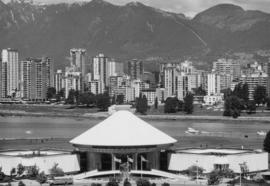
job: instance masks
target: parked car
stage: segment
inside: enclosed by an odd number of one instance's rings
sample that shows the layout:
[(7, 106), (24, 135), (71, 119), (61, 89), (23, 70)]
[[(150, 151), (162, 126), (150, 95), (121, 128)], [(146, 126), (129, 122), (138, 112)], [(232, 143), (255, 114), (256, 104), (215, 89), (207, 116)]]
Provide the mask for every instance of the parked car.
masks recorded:
[(53, 177), (53, 178), (48, 180), (48, 183), (51, 185), (64, 185), (73, 184), (73, 179), (74, 178), (65, 176), (63, 177)]

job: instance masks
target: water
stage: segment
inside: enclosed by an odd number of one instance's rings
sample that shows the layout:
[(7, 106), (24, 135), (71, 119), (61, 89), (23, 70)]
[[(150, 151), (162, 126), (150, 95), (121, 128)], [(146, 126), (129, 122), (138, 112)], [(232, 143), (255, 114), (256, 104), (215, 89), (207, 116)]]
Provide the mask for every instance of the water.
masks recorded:
[[(46, 138), (50, 137), (57, 138), (72, 138), (80, 134), (86, 130), (92, 127), (103, 120), (101, 119), (85, 119), (63, 118), (35, 117), (0, 117), (0, 138)], [(258, 137), (257, 132), (262, 130), (266, 131), (270, 130), (270, 123), (250, 122), (238, 122), (237, 120), (228, 122), (224, 121), (214, 122), (208, 121), (184, 120), (148, 120), (149, 123), (161, 130), (169, 135), (176, 137), (187, 136), (185, 132), (189, 126), (200, 131), (204, 131), (202, 135), (212, 135), (230, 137), (236, 137), (246, 135), (250, 137)]]

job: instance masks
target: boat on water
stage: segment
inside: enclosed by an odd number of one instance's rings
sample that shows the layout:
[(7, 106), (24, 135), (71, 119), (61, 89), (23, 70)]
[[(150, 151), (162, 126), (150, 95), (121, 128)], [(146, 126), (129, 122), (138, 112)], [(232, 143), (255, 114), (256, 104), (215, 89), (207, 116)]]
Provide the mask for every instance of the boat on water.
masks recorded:
[(257, 135), (262, 136), (266, 136), (266, 132), (264, 131), (257, 131)]
[(189, 126), (188, 130), (185, 131), (185, 133), (190, 134), (199, 134), (200, 132), (200, 131), (193, 128), (190, 128)]

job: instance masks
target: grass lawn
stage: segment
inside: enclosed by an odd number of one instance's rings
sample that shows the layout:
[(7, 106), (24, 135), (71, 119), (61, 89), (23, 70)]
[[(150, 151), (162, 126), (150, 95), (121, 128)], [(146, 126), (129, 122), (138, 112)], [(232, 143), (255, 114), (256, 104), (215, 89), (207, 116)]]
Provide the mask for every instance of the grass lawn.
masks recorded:
[[(208, 106), (203, 106), (201, 109), (200, 105), (194, 105), (194, 109), (192, 115), (197, 116), (202, 116), (200, 115), (209, 116), (223, 116), (223, 112), (224, 111), (220, 110), (224, 108), (222, 107), (218, 109)], [(256, 113), (251, 115), (247, 114), (244, 110), (241, 114), (241, 116), (255, 117), (270, 116), (270, 111), (265, 109), (261, 107), (258, 107)], [(161, 115), (165, 114), (164, 111), (164, 105), (159, 105), (157, 110), (156, 108), (155, 110), (154, 106), (151, 106), (147, 113), (149, 115)], [(176, 113), (172, 113), (166, 115), (188, 115), (184, 113), (186, 112), (178, 112)]]

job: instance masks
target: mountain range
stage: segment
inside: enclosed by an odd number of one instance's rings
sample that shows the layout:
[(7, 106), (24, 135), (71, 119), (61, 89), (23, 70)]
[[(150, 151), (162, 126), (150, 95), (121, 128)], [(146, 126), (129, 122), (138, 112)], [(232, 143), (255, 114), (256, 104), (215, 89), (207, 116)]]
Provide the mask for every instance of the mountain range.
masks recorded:
[(187, 18), (184, 14), (173, 13), (150, 7), (138, 2), (132, 2), (122, 6), (114, 5), (102, 0), (94, 0), (86, 3), (37, 5), (14, 0), (9, 3), (5, 4), (0, 0), (0, 48), (15, 48), (19, 50), (21, 61), (26, 57), (52, 56), (55, 61), (56, 68), (62, 67), (68, 64), (69, 48), (86, 48), (89, 56), (93, 56), (102, 53), (120, 60), (124, 61), (131, 58), (150, 59), (175, 59), (192, 57), (198, 59), (202, 59), (230, 52), (247, 51), (252, 51), (260, 49), (270, 49), (270, 14), (259, 11), (247, 11), (238, 6), (230, 4), (221, 4), (210, 8), (198, 14), (192, 19)]

